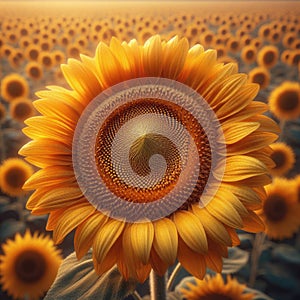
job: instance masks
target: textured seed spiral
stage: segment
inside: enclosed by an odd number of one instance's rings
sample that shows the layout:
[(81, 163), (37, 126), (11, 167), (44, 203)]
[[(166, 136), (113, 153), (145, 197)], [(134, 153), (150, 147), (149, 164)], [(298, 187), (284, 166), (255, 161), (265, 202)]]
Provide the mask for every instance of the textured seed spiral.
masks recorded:
[(192, 89), (176, 81), (162, 78), (140, 78), (120, 83), (101, 93), (89, 104), (83, 113), (77, 125), (73, 141), (73, 162), (75, 174), (80, 188), (90, 203), (103, 213), (115, 218), (133, 222), (158, 219), (169, 215), (179, 209), (186, 209), (189, 204), (198, 202), (200, 206), (205, 206), (213, 196), (224, 171), (225, 144), (220, 125), (212, 110), (203, 98)]

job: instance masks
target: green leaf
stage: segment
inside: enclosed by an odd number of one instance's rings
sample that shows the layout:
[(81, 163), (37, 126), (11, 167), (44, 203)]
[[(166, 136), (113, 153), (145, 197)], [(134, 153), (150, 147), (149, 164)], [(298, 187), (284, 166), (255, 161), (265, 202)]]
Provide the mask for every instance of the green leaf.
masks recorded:
[(274, 258), (284, 262), (296, 265), (299, 265), (300, 263), (300, 252), (293, 247), (289, 245), (285, 244), (280, 244), (282, 245), (277, 245), (272, 252), (272, 254)]
[(81, 300), (97, 299), (114, 300), (122, 299), (124, 298), (135, 290), (136, 284), (133, 280), (126, 281), (121, 275), (116, 267), (113, 268), (100, 277), (96, 273), (93, 266), (92, 251), (90, 250), (81, 260), (77, 260), (76, 256), (74, 252), (65, 259), (59, 269), (56, 279), (43, 300), (55, 300), (53, 299), (68, 300), (72, 299)]
[(237, 272), (247, 264), (249, 259), (249, 253), (236, 247), (232, 248), (229, 248), (228, 258), (224, 258), (223, 261), (223, 266), (222, 273), (225, 274), (232, 274)]

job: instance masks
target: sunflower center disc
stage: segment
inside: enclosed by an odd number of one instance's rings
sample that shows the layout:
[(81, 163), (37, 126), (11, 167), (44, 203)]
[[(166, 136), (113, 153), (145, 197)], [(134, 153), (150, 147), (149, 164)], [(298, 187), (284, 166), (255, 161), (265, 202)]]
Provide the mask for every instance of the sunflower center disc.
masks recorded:
[(43, 257), (38, 253), (37, 252), (28, 250), (22, 253), (17, 257), (15, 265), (15, 270), (18, 277), (20, 279), (25, 282), (31, 283), (32, 282), (37, 282), (44, 274), (46, 270), (46, 263), (44, 257)]
[(207, 102), (197, 93), (189, 87), (176, 81), (163, 78), (140, 78), (123, 82), (104, 91), (91, 101), (82, 114), (76, 127), (73, 142), (73, 162), (74, 170), (79, 186), (88, 201), (100, 211), (113, 218), (134, 222), (159, 219), (169, 215), (179, 209), (186, 209), (189, 204), (198, 203), (202, 207), (208, 204), (214, 195), (222, 178), (224, 171), (226, 152), (223, 133), (217, 118)]
[(287, 205), (284, 199), (279, 195), (271, 195), (266, 201), (263, 208), (267, 218), (274, 222), (277, 222), (283, 220), (287, 212)]

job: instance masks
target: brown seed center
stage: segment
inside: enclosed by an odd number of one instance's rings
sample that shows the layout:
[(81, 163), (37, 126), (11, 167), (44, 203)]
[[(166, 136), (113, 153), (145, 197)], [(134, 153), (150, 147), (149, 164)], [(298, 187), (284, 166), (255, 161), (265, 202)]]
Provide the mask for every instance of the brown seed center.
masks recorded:
[(278, 101), (280, 102), (278, 103), (281, 110), (286, 111), (292, 111), (298, 107), (299, 106), (300, 98), (300, 94), (295, 91), (286, 91), (282, 93), (281, 94)]
[(31, 250), (27, 250), (19, 255), (16, 260), (15, 265), (15, 272), (18, 278), (22, 281), (27, 283), (31, 283), (39, 281), (43, 276), (46, 272), (46, 262), (44, 257), (39, 253), (35, 251)]
[(276, 165), (275, 169), (278, 168), (282, 167), (284, 165), (286, 161), (286, 157), (283, 151), (275, 150), (277, 151), (275, 151), (271, 154), (271, 158), (274, 162)]
[(263, 209), (266, 216), (270, 221), (277, 222), (282, 220), (286, 216), (287, 210), (287, 205), (285, 200), (282, 196), (277, 194), (273, 194), (268, 197), (265, 202), (263, 206)]
[(22, 83), (18, 81), (12, 81), (8, 83), (7, 87), (7, 91), (9, 95), (15, 98), (18, 97), (22, 96), (24, 89)]
[[(210, 173), (211, 163), (211, 151), (207, 137), (203, 129), (196, 119), (186, 110), (173, 103), (167, 101), (155, 99), (141, 99), (123, 105), (114, 111), (105, 121), (99, 131), (96, 141), (95, 152), (95, 156), (98, 172), (108, 188), (115, 194), (125, 200), (131, 202), (145, 203), (155, 201), (162, 198), (172, 190), (178, 182), (179, 177), (182, 170), (182, 161), (179, 150), (171, 139), (158, 133), (147, 133), (143, 134), (130, 145), (129, 158), (131, 169), (140, 176), (145, 177), (151, 172), (150, 164), (150, 159), (157, 155), (163, 157), (166, 163), (166, 169), (163, 176), (154, 184), (148, 187), (142, 187), (132, 186), (126, 183), (127, 176), (131, 176), (129, 171), (122, 169), (121, 172), (122, 176), (114, 169), (111, 156), (112, 146), (115, 136), (118, 131), (125, 123), (134, 118), (142, 115), (155, 114), (163, 115), (171, 118), (182, 124), (193, 138), (195, 142), (198, 152), (200, 165), (199, 176), (195, 187), (188, 200), (180, 209), (186, 209), (189, 204), (199, 202)], [(126, 144), (125, 139), (122, 143)]]

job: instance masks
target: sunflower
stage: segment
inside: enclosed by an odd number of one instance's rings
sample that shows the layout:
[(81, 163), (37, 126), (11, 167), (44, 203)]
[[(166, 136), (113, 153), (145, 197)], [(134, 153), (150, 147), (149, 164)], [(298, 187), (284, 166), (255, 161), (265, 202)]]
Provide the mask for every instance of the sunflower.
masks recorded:
[(257, 53), (257, 48), (255, 46), (251, 45), (246, 45), (248, 46), (244, 46), (241, 51), (241, 57), (244, 63), (249, 64), (255, 62)]
[(41, 50), (40, 46), (39, 46), (35, 44), (30, 44), (25, 50), (25, 56), (26, 56), (28, 60), (33, 61), (37, 61), (40, 53), (41, 51)]
[(273, 152), (271, 155), (271, 157), (275, 164), (275, 167), (270, 170), (271, 174), (275, 176), (283, 176), (294, 166), (295, 160), (295, 155), (292, 148), (286, 144), (282, 142), (280, 143), (275, 143), (270, 145), (271, 149), (272, 148)]
[(18, 98), (11, 102), (10, 105), (9, 110), (12, 118), (17, 121), (22, 122), (26, 119), (34, 115), (35, 115), (35, 110), (34, 108), (31, 100), (26, 98)]
[(27, 97), (29, 93), (29, 88), (28, 83), (24, 77), (16, 73), (12, 73), (8, 75), (7, 75), (2, 79), (1, 86), (1, 95), (3, 99), (9, 102), (14, 100), (15, 98), (22, 97)]
[(297, 200), (297, 191), (295, 181), (282, 178), (275, 178), (273, 182), (265, 187), (267, 196), (263, 200), (263, 208), (257, 211), (257, 214), (261, 217), (265, 224), (265, 231), (268, 237), (274, 239), (281, 240), (285, 238), (289, 238), (298, 231), (300, 224), (300, 206)]
[(273, 67), (277, 64), (279, 57), (279, 52), (277, 47), (273, 45), (266, 45), (260, 49), (257, 55), (257, 62), (259, 66), (262, 66), (269, 69)]
[(62, 66), (62, 70), (71, 90), (53, 86), (50, 90), (38, 92), (39, 100), (34, 101), (34, 106), (42, 115), (25, 120), (27, 127), (22, 131), (33, 140), (22, 147), (19, 153), (32, 163), (41, 169), (30, 178), (23, 187), (27, 190), (36, 190), (28, 200), (27, 207), (34, 214), (50, 213), (47, 225), (47, 230), (53, 230), (54, 242), (59, 243), (75, 228), (74, 246), (79, 259), (93, 246), (94, 267), (98, 273), (102, 274), (116, 264), (125, 278), (135, 278), (142, 282), (147, 278), (151, 269), (161, 275), (178, 259), (185, 268), (196, 277), (203, 278), (207, 265), (220, 273), (222, 266), (222, 256), (227, 256), (227, 247), (239, 244), (235, 228), (255, 232), (263, 230), (264, 225), (252, 209), (259, 209), (262, 186), (271, 182), (266, 165), (270, 161), (268, 145), (277, 139), (278, 129), (276, 123), (261, 114), (268, 109), (265, 104), (252, 101), (258, 92), (258, 85), (247, 83), (247, 75), (237, 73), (237, 64), (218, 64), (215, 50), (204, 51), (202, 45), (189, 46), (187, 39), (175, 37), (162, 43), (159, 35), (154, 35), (141, 46), (135, 40), (125, 43), (113, 38), (108, 46), (102, 42), (98, 45), (94, 59), (81, 54), (81, 61), (69, 59), (67, 64)]
[(270, 73), (267, 68), (261, 67), (254, 67), (248, 74), (248, 78), (249, 82), (256, 83), (260, 85), (260, 90), (264, 89), (269, 86), (270, 80)]
[(38, 63), (46, 69), (48, 69), (48, 70), (52, 68), (54, 64), (54, 60), (53, 57), (50, 52), (42, 51), (39, 53), (38, 62)]
[(17, 158), (10, 158), (5, 160), (0, 167), (0, 187), (3, 192), (11, 196), (16, 196), (23, 195), (25, 191), (22, 188), (23, 185), (28, 178), (33, 174), (33, 170), (31, 166), (27, 163), (21, 159)]
[(183, 294), (185, 300), (250, 300), (254, 299), (254, 294), (250, 293), (244, 293), (246, 285), (240, 283), (234, 278), (227, 274), (226, 284), (221, 274), (217, 273), (216, 275), (212, 277), (208, 275), (202, 280), (195, 278), (195, 284), (191, 283), (187, 283), (187, 288), (183, 288), (179, 291)]
[(25, 69), (26, 74), (30, 79), (38, 81), (39, 80), (43, 77), (43, 69), (40, 63), (33, 61), (31, 61), (26, 64)]
[(46, 236), (40, 235), (36, 232), (32, 235), (28, 229), (22, 237), (18, 232), (13, 240), (9, 240), (4, 244), (2, 246), (4, 254), (0, 256), (0, 272), (1, 276), (0, 281), (3, 290), (7, 291), (7, 293), (15, 299), (23, 299), (38, 300), (49, 289), (55, 278), (62, 259), (60, 252), (54, 245), (52, 240)]
[(300, 115), (300, 84), (296, 82), (285, 81), (274, 89), (269, 96), (269, 99), (268, 99), (271, 112), (278, 118), (282, 120), (286, 120), (297, 119)]

